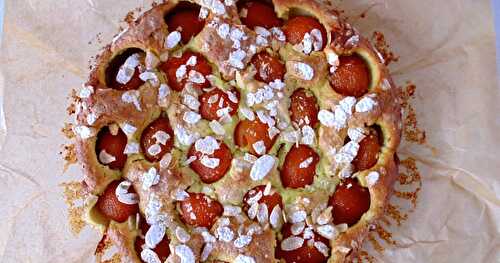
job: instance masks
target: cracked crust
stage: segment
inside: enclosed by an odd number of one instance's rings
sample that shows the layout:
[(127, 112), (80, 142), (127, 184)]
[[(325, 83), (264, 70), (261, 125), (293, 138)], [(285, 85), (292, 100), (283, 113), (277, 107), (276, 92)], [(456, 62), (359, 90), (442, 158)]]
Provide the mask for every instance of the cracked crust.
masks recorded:
[[(362, 56), (370, 65), (372, 76), (371, 93), (376, 94), (377, 104), (374, 110), (366, 113), (355, 113), (348, 123), (348, 127), (378, 124), (384, 133), (384, 145), (377, 164), (368, 170), (357, 174), (361, 184), (368, 187), (371, 195), (371, 206), (359, 222), (335, 239), (330, 240), (331, 252), (328, 262), (346, 262), (352, 259), (372, 226), (383, 213), (392, 191), (392, 186), (398, 175), (398, 170), (393, 157), (399, 144), (401, 135), (401, 118), (399, 101), (400, 91), (395, 86), (378, 53), (368, 41), (361, 36), (356, 44), (349, 43), (350, 38), (359, 34), (339, 17), (339, 13), (330, 5), (318, 1), (306, 0), (274, 0), (275, 10), (280, 18), (286, 18), (292, 12), (305, 12), (314, 16), (324, 25), (328, 33), (327, 48), (338, 54), (349, 54), (354, 52)], [(159, 116), (164, 107), (160, 107), (157, 102), (158, 90), (147, 81), (139, 90), (141, 111), (136, 110), (135, 104), (122, 102), (122, 97), (125, 92), (108, 88), (105, 82), (105, 68), (112, 59), (128, 48), (139, 48), (146, 52), (151, 52), (158, 56), (165, 54), (164, 41), (169, 31), (163, 16), (177, 5), (178, 0), (158, 5), (146, 12), (108, 45), (99, 57), (86, 85), (94, 87), (94, 93), (88, 98), (77, 98), (78, 111), (76, 121), (78, 125), (85, 125), (89, 114), (95, 114), (97, 119), (90, 128), (94, 135), (102, 128), (112, 123), (122, 126), (127, 123), (138, 128), (134, 135), (127, 135), (129, 141), (139, 141), (143, 129)], [(181, 167), (182, 157), (177, 153), (169, 167), (161, 168), (144, 160), (140, 153), (129, 156), (123, 172), (114, 171), (99, 163), (95, 150), (96, 136), (86, 139), (77, 136), (76, 150), (78, 159), (84, 169), (84, 183), (90, 195), (99, 195), (111, 181), (123, 177), (132, 182), (140, 198), (140, 210), (144, 213), (152, 191), (164, 205), (161, 210), (170, 216), (169, 226), (174, 229), (182, 224), (177, 214), (172, 192), (179, 188), (185, 189), (199, 181), (187, 167)], [(232, 42), (219, 36), (214, 28), (206, 26), (191, 43), (191, 48), (203, 54), (219, 71), (224, 80), (238, 79), (236, 69), (227, 64)], [(216, 259), (232, 262), (239, 253), (253, 255), (257, 262), (274, 262), (275, 233), (269, 229), (253, 237), (257, 241), (242, 251), (220, 241), (215, 243), (213, 254)], [(326, 57), (323, 52), (307, 56), (297, 52), (280, 50), (280, 55), (288, 57), (287, 68), (292, 61), (306, 61), (317, 73), (311, 81), (298, 79), (288, 73), (284, 82), (292, 87), (313, 85), (328, 86)], [(246, 190), (257, 184), (248, 179), (249, 167), (224, 179), (215, 186), (214, 196), (219, 196), (219, 202), (239, 203)], [(138, 235), (133, 218), (124, 224), (110, 223), (106, 231), (124, 258), (131, 262), (141, 262), (134, 249), (134, 239)], [(332, 128), (322, 127), (318, 130), (320, 150), (326, 151), (330, 147), (342, 147), (347, 132), (339, 132)], [(141, 174), (153, 166), (159, 168), (161, 181), (149, 190), (143, 190)], [(235, 5), (226, 8), (227, 15), (221, 21), (230, 24), (239, 24), (238, 11)], [(237, 26), (247, 34), (248, 39), (241, 42), (242, 49), (250, 50), (256, 36), (255, 32), (243, 26)], [(189, 244), (197, 256), (202, 252), (203, 240), (199, 234), (192, 234)], [(180, 107), (168, 107), (169, 116), (173, 123), (182, 123)], [(315, 94), (324, 96), (322, 104), (336, 104), (343, 97), (333, 92), (332, 94)], [(328, 195), (327, 190), (305, 195), (315, 202), (322, 202)], [(365, 177), (371, 171), (378, 171), (381, 178), (373, 185), (368, 185)], [(180, 96), (172, 95), (168, 105), (181, 105)], [(242, 61), (246, 66), (253, 54), (264, 48), (257, 47)], [(277, 170), (268, 180), (274, 184), (280, 179)], [(179, 241), (169, 232), (171, 250)], [(165, 83), (166, 77), (162, 72), (156, 70), (160, 83)], [(241, 223), (247, 227), (253, 222), (245, 217)], [(172, 253), (170, 262), (180, 262), (179, 258)], [(212, 21), (215, 17), (211, 12), (206, 21)], [(238, 225), (231, 223), (233, 231), (238, 231)], [(285, 44), (274, 41), (273, 45), (280, 47)], [(193, 1), (203, 6), (203, 1)], [(225, 191), (229, 186), (231, 191)]]

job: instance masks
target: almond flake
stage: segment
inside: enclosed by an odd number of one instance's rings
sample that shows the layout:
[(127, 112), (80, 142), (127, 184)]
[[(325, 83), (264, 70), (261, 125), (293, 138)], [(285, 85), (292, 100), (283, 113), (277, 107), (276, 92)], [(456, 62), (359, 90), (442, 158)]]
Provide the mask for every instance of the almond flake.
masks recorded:
[(201, 115), (195, 112), (191, 111), (186, 111), (183, 116), (183, 119), (186, 123), (191, 124), (195, 124), (199, 121), (201, 120)]
[(152, 250), (148, 248), (142, 250), (140, 256), (142, 260), (143, 261), (147, 263), (161, 263), (161, 261), (156, 253)]
[(189, 194), (184, 190), (180, 188), (176, 188), (173, 193), (173, 199), (175, 199), (177, 201), (182, 201), (186, 200), (189, 196)]
[(152, 86), (156, 87), (160, 84), (159, 81), (158, 77), (155, 72), (150, 71), (146, 71), (142, 73), (139, 76), (140, 79), (146, 82), (148, 81), (150, 82)]
[(261, 155), (265, 153), (266, 151), (266, 147), (264, 143), (264, 141), (260, 140), (252, 144), (252, 146), (255, 151), (258, 155)]
[(345, 42), (345, 46), (348, 47), (356, 47), (358, 44), (360, 39), (359, 35), (355, 35), (351, 37)]
[(289, 218), (291, 223), (297, 223), (302, 222), (306, 220), (307, 215), (306, 211), (300, 210), (299, 210), (292, 213)]
[(166, 48), (170, 49), (174, 47), (179, 43), (181, 39), (181, 34), (179, 33), (181, 32), (175, 31), (169, 33), (165, 40), (165, 42), (164, 44)]
[(148, 248), (153, 249), (162, 241), (164, 237), (166, 232), (166, 228), (164, 224), (153, 224), (155, 225), (151, 225), (147, 232), (145, 236), (145, 243)]
[(158, 100), (157, 102), (159, 106), (166, 107), (167, 105), (167, 101), (166, 99), (167, 97), (170, 93), (170, 87), (166, 84), (161, 84), (158, 89)]
[(291, 233), (296, 236), (300, 235), (304, 230), (305, 226), (305, 222), (297, 222), (299, 223), (292, 224), (291, 229)]
[(271, 28), (271, 31), (273, 35), (277, 40), (282, 42), (286, 41), (286, 37), (283, 31), (278, 27), (275, 27)]
[(261, 35), (257, 35), (256, 40), (256, 44), (260, 46), (267, 46), (269, 44), (267, 39)]
[(239, 255), (235, 258), (234, 263), (256, 263), (255, 259), (254, 258), (249, 256), (243, 255), (239, 254), (241, 255)]
[(249, 163), (253, 164), (258, 158), (255, 156), (249, 153), (245, 153), (243, 157), (244, 160)]
[(147, 70), (151, 70), (157, 67), (160, 62), (160, 59), (152, 52), (147, 50), (145, 60), (145, 65)]
[(142, 186), (143, 190), (147, 190), (152, 186), (158, 184), (160, 180), (160, 176), (157, 171), (155, 167), (151, 167), (148, 171), (143, 174), (143, 179)]
[(84, 98), (89, 98), (94, 92), (94, 88), (91, 86), (82, 86), (79, 91), (78, 93), (78, 97), (83, 99)]
[(206, 261), (211, 253), (213, 249), (213, 244), (211, 243), (205, 243), (205, 244), (201, 253), (201, 258), (200, 258), (202, 262)]
[(314, 159), (313, 157), (309, 157), (303, 161), (299, 164), (299, 168), (304, 169), (309, 167), (312, 163)]
[(388, 79), (384, 78), (382, 81), (381, 86), (382, 90), (388, 91), (387, 90), (391, 89), (391, 85)]
[(339, 177), (344, 179), (347, 178), (351, 177), (352, 173), (353, 173), (353, 169), (354, 169), (352, 164), (348, 163), (344, 163), (342, 168), (341, 169), (339, 173)]
[(245, 51), (244, 51), (240, 49), (233, 51), (229, 54), (229, 64), (234, 67), (238, 69), (244, 69), (244, 65), (242, 61), (246, 56), (246, 55)]
[(115, 161), (117, 159), (114, 156), (108, 153), (103, 149), (99, 154), (99, 160), (101, 163), (106, 165), (111, 163)]
[(127, 134), (129, 136), (133, 136), (137, 129), (136, 127), (128, 123), (124, 123), (121, 127), (125, 134)]
[(290, 143), (298, 143), (300, 139), (300, 132), (298, 131), (292, 130), (294, 131), (290, 131), (284, 132), (282, 134), (283, 140)]
[(335, 116), (333, 112), (326, 110), (320, 110), (318, 114), (318, 118), (321, 124), (327, 127), (334, 127), (335, 123)]
[(230, 101), (234, 103), (238, 103), (239, 101), (237, 97), (233, 92), (229, 91), (227, 91), (226, 94), (227, 94)]
[(329, 70), (331, 74), (335, 73), (336, 70), (340, 63), (338, 55), (332, 50), (330, 49), (325, 49), (325, 51), (327, 59), (328, 64), (331, 66)]
[(224, 242), (230, 242), (233, 240), (234, 236), (234, 232), (227, 226), (221, 226), (216, 229), (216, 235), (218, 239)]
[(242, 248), (250, 244), (252, 240), (252, 237), (248, 235), (242, 235), (235, 239), (233, 243), (236, 248)]
[(133, 103), (137, 110), (140, 111), (141, 111), (141, 105), (139, 100), (140, 94), (141, 93), (137, 90), (131, 90), (123, 93), (121, 98), (123, 102), (128, 103)]
[(183, 97), (183, 104), (187, 106), (192, 110), (197, 111), (199, 110), (200, 104), (199, 100), (193, 96), (189, 94), (185, 94)]
[(199, 72), (194, 70), (190, 70), (188, 76), (189, 74), (188, 80), (193, 83), (200, 84), (202, 84), (206, 82), (205, 78), (203, 74)]
[(308, 55), (309, 54), (310, 54), (313, 48), (313, 40), (309, 32), (306, 32), (301, 42), (302, 43), (300, 43), (294, 47), (295, 49), (304, 53)]
[(321, 31), (315, 28), (310, 32), (314, 49), (314, 51), (320, 51), (323, 46), (323, 41), (324, 43), (322, 36)]
[(301, 130), (302, 130), (302, 134), (301, 143), (307, 145), (313, 145), (314, 143), (315, 136), (315, 132), (313, 128), (308, 125), (304, 125)]
[(268, 196), (271, 195), (271, 189), (272, 187), (270, 182), (268, 182), (265, 187), (263, 193), (264, 196)]
[(255, 161), (255, 162), (252, 166), (250, 173), (250, 178), (254, 181), (262, 180), (265, 176), (267, 176), (274, 166), (276, 161), (274, 157), (270, 155), (263, 155)]
[(209, 10), (207, 8), (203, 7), (200, 8), (199, 17), (198, 15), (199, 19), (203, 20), (207, 18), (209, 13)]
[(174, 130), (174, 133), (177, 138), (182, 145), (191, 145), (199, 136), (199, 134), (197, 133), (191, 133), (182, 126), (181, 125), (177, 125)]
[(183, 65), (179, 66), (176, 70), (176, 77), (177, 81), (179, 81), (183, 80), (186, 76), (187, 72), (187, 68), (186, 65)]
[(314, 243), (314, 247), (319, 251), (326, 257), (328, 257), (329, 253), (329, 249), (327, 245), (320, 241), (315, 241)]
[(223, 15), (226, 13), (225, 6), (218, 0), (202, 0), (200, 4), (201, 5), (204, 7), (208, 8), (210, 10), (215, 14), (221, 16), (219, 15)]
[(262, 198), (263, 194), (263, 192), (262, 191), (258, 191), (255, 193), (255, 190), (253, 190), (249, 193), (251, 194), (256, 193), (255, 194), (249, 198), (247, 200), (247, 204), (252, 205), (256, 203), (258, 203), (258, 201)]
[(216, 242), (216, 238), (212, 235), (205, 229), (205, 230), (201, 232), (201, 234), (205, 243), (211, 243)]
[(268, 135), (271, 139), (278, 135), (279, 133), (280, 135), (280, 130), (274, 126), (270, 126), (272, 127), (269, 127), (267, 131), (268, 131)]
[(95, 130), (86, 126), (82, 125), (78, 125), (80, 126), (75, 126), (73, 127), (73, 131), (82, 139), (87, 139), (95, 135)]
[(265, 28), (260, 26), (256, 26), (254, 29), (255, 32), (259, 35), (264, 36), (262, 37), (267, 37), (271, 36), (271, 32)]
[(292, 67), (293, 73), (299, 78), (308, 81), (312, 80), (314, 77), (314, 69), (309, 65), (303, 62), (300, 62), (296, 61), (291, 63), (293, 63), (293, 69)]
[(367, 183), (369, 187), (370, 187), (374, 186), (377, 182), (379, 178), (379, 173), (375, 171), (371, 171), (366, 177)]
[(282, 223), (283, 223), (282, 216), (282, 211), (279, 205), (276, 205), (271, 212), (269, 220), (272, 227), (276, 229), (281, 227)]
[(202, 165), (203, 165), (208, 168), (213, 169), (217, 168), (218, 167), (220, 163), (220, 159), (218, 158), (211, 158), (205, 155), (203, 155), (200, 161)]
[(224, 23), (220, 25), (219, 26), (217, 29), (217, 33), (222, 39), (226, 39), (228, 36), (230, 32), (230, 28), (229, 24), (225, 23)]
[(185, 166), (189, 165), (191, 163), (196, 160), (197, 160), (197, 157), (193, 155), (194, 156), (191, 156), (187, 159), (186, 160), (183, 164)]
[(163, 130), (159, 130), (151, 137), (155, 139), (157, 144), (166, 145), (167, 141), (170, 139), (170, 135), (164, 131)]
[(87, 122), (89, 125), (93, 125), (97, 119), (99, 117), (96, 114), (91, 112), (91, 113), (88, 114), (86, 118)]
[(316, 219), (317, 224), (322, 225), (324, 225), (331, 221), (332, 217), (332, 208), (331, 206), (321, 212)]
[(139, 55), (140, 54), (136, 53), (127, 58), (123, 65), (121, 65), (116, 76), (116, 81), (121, 84), (127, 84), (132, 78), (134, 74), (136, 68), (140, 63), (139, 59)]
[(153, 155), (151, 156), (155, 156), (162, 152), (160, 151), (162, 150), (160, 145), (158, 144), (154, 144), (150, 146), (147, 150), (148, 154)]
[(302, 247), (304, 243), (304, 239), (300, 237), (292, 236), (291, 236), (282, 240), (281, 245), (281, 249), (285, 251), (292, 251), (298, 249)]
[(225, 134), (225, 130), (223, 126), (217, 120), (213, 120), (209, 122), (209, 126), (213, 132), (217, 135), (223, 135)]
[(260, 203), (257, 202), (253, 203), (250, 207), (247, 212), (249, 218), (253, 220), (257, 215), (259, 208), (259, 204)]
[(257, 218), (259, 223), (263, 224), (267, 222), (268, 220), (268, 209), (266, 204), (264, 203), (260, 203), (259, 206), (257, 213)]
[(349, 128), (347, 132), (348, 136), (351, 140), (359, 143), (360, 141), (364, 139), (365, 135), (364, 132), (365, 132), (363, 128), (359, 127), (355, 128)]
[(359, 149), (359, 145), (357, 142), (351, 141), (350, 141), (340, 149), (340, 151), (336, 154), (334, 158), (337, 163), (351, 163), (354, 158), (355, 158), (357, 154)]
[(175, 248), (175, 254), (181, 259), (181, 263), (195, 263), (195, 256), (191, 248), (185, 245), (177, 245)]
[(332, 239), (336, 237), (338, 234), (338, 232), (334, 226), (330, 225), (321, 225), (323, 226), (319, 226), (316, 228), (316, 232), (320, 235), (328, 239)]
[(377, 102), (372, 99), (371, 97), (367, 96), (366, 96), (356, 103), (355, 110), (360, 113), (367, 112), (371, 111), (377, 103)]
[(247, 119), (251, 121), (254, 121), (255, 120), (255, 116), (254, 112), (250, 109), (242, 107), (239, 109), (241, 114)]
[(124, 151), (123, 153), (128, 155), (130, 154), (134, 154), (139, 152), (139, 144), (135, 142), (129, 142), (125, 147)]
[(127, 181), (122, 181), (117, 187), (115, 191), (115, 194), (119, 202), (130, 205), (137, 204), (138, 202), (138, 195), (134, 193), (129, 193), (128, 191), (131, 185), (131, 182)]
[(190, 240), (190, 236), (188, 232), (182, 227), (178, 226), (175, 231), (176, 238), (182, 243), (185, 243), (189, 241)]
[(224, 210), (223, 215), (225, 216), (229, 216), (233, 217), (238, 215), (241, 214), (241, 207), (237, 206), (229, 205), (224, 205)]
[(206, 136), (205, 138), (199, 139), (195, 142), (195, 150), (200, 152), (203, 154), (210, 155), (220, 148), (219, 142), (213, 137), (211, 136)]
[(312, 227), (308, 226), (304, 229), (303, 234), (303, 238), (307, 240), (308, 239), (310, 239), (314, 238), (314, 233)]

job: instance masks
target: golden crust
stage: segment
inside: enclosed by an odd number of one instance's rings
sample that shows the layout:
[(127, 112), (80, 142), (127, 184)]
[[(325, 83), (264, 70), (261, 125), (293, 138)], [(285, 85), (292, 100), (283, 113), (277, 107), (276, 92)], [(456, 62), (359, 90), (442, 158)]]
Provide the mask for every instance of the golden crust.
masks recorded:
[[(276, 11), (281, 18), (286, 18), (290, 13), (305, 12), (314, 16), (324, 25), (328, 33), (327, 48), (339, 54), (357, 53), (370, 63), (372, 74), (371, 93), (376, 95), (377, 104), (373, 110), (361, 113), (355, 112), (348, 123), (348, 127), (369, 126), (375, 124), (381, 126), (384, 136), (384, 145), (377, 164), (373, 167), (356, 175), (362, 184), (368, 187), (371, 195), (371, 206), (359, 222), (330, 242), (331, 252), (328, 262), (345, 262), (350, 261), (368, 233), (372, 224), (384, 214), (384, 210), (392, 191), (392, 186), (398, 175), (398, 170), (393, 157), (399, 144), (401, 136), (400, 91), (395, 86), (378, 53), (372, 45), (339, 17), (339, 13), (328, 4), (312, 0), (273, 0)], [(93, 87), (94, 93), (90, 97), (77, 99), (77, 124), (89, 127), (94, 136), (101, 128), (113, 123), (123, 126), (126, 122), (138, 128), (134, 135), (128, 135), (129, 141), (139, 141), (143, 129), (167, 108), (169, 117), (175, 125), (184, 125), (181, 116), (182, 107), (178, 96), (170, 98), (168, 107), (158, 105), (158, 89), (148, 82), (139, 89), (139, 102), (141, 110), (136, 110), (137, 106), (132, 103), (124, 103), (122, 97), (125, 92), (106, 87), (105, 69), (111, 60), (128, 48), (139, 48), (159, 57), (169, 51), (163, 46), (169, 31), (164, 20), (164, 15), (176, 5), (178, 1), (169, 1), (153, 8), (145, 13), (118, 36), (100, 55), (86, 85)], [(163, 205), (161, 209), (169, 217), (168, 226), (172, 229), (183, 225), (178, 217), (173, 196), (177, 189), (186, 189), (199, 181), (189, 170), (178, 165), (184, 160), (176, 154), (169, 167), (161, 168), (144, 160), (140, 153), (129, 156), (123, 172), (114, 171), (99, 163), (95, 150), (96, 136), (86, 139), (77, 136), (76, 143), (77, 156), (84, 169), (84, 182), (90, 194), (99, 195), (111, 181), (123, 177), (132, 182), (139, 196), (140, 211), (144, 212), (153, 194)], [(226, 80), (234, 79), (238, 70), (228, 64), (232, 42), (229, 38), (221, 38), (214, 27), (206, 26), (192, 41), (190, 48), (203, 54), (219, 71), (222, 78)], [(257, 262), (273, 262), (276, 234), (268, 228), (261, 233), (253, 236), (256, 242), (241, 250), (236, 249), (231, 243), (216, 242), (210, 260), (221, 260), (232, 261), (241, 253), (253, 255)], [(288, 73), (285, 82), (303, 86), (316, 85), (328, 85), (327, 77), (328, 65), (324, 52), (309, 56), (288, 50), (287, 68), (293, 67), (293, 61), (306, 61), (317, 73), (311, 81), (298, 79)], [(242, 189), (256, 186), (248, 178), (249, 169), (244, 169), (214, 186), (215, 192), (210, 195), (221, 195), (221, 202), (235, 203), (246, 192)], [(130, 229), (129, 224), (118, 224), (111, 222), (106, 232), (129, 262), (141, 262), (135, 252), (133, 243), (137, 233), (136, 229)], [(217, 22), (235, 25), (249, 37), (241, 42), (241, 49), (246, 50), (249, 55), (242, 60), (245, 68), (252, 56), (264, 48), (254, 46), (256, 33), (244, 26), (239, 25), (238, 11), (234, 5), (225, 8), (227, 16), (218, 18)], [(343, 145), (346, 134), (323, 126), (319, 131), (319, 147), (325, 151), (324, 145), (338, 148)], [(143, 190), (141, 174), (155, 166), (160, 172), (160, 182), (149, 190)], [(204, 242), (201, 236), (193, 232), (188, 243), (199, 261)], [(367, 184), (366, 177), (370, 171), (379, 171), (380, 178), (374, 185)], [(170, 233), (172, 254), (169, 260), (176, 262), (181, 261), (173, 252), (179, 241)], [(324, 100), (330, 103), (338, 103), (342, 96), (334, 94)], [(307, 197), (320, 203), (325, 199), (311, 193)], [(87, 122), (89, 113), (98, 117), (90, 126)], [(165, 75), (155, 70), (160, 83), (165, 83)], [(275, 51), (285, 44), (272, 39)], [(280, 179), (276, 172), (269, 180), (274, 183)], [(245, 217), (241, 225), (248, 226), (253, 222)], [(217, 18), (211, 13), (207, 19), (212, 22)], [(231, 229), (238, 232), (238, 226), (232, 222)], [(350, 41), (353, 36), (359, 37), (359, 41)], [(205, 1), (193, 1), (203, 6)], [(224, 190), (233, 186), (228, 192)]]

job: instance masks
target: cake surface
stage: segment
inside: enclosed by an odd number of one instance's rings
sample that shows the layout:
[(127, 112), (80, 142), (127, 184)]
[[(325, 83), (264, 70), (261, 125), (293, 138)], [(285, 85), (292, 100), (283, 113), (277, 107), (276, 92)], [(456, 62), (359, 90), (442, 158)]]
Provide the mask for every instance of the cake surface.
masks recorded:
[(83, 165), (86, 194), (86, 220), (113, 241), (125, 262), (350, 262), (371, 228), (383, 213), (398, 175), (396, 151), (400, 141), (402, 125), (399, 99), (400, 91), (393, 83), (382, 57), (370, 43), (339, 16), (338, 12), (326, 2), (307, 0), (240, 1), (199, 0), (195, 1), (167, 1), (146, 12), (116, 37), (99, 56), (87, 83), (77, 92), (75, 133), (78, 161)]

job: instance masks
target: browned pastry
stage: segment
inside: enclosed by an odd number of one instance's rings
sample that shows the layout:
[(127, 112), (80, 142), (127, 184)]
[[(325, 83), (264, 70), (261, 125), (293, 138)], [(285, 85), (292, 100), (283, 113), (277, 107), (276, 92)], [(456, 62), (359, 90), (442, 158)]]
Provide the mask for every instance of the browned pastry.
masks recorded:
[(311, 0), (238, 1), (230, 0), (194, 0), (190, 1), (167, 1), (146, 12), (113, 40), (100, 55), (87, 83), (78, 92), (75, 130), (78, 159), (84, 169), (84, 184), (87, 191), (86, 220), (112, 240), (125, 262), (236, 262), (240, 263), (265, 262), (349, 262), (355, 255), (371, 227), (383, 213), (398, 174), (394, 156), (400, 141), (401, 125), (399, 90), (393, 83), (381, 56), (371, 44), (340, 17), (338, 12), (329, 4)]

